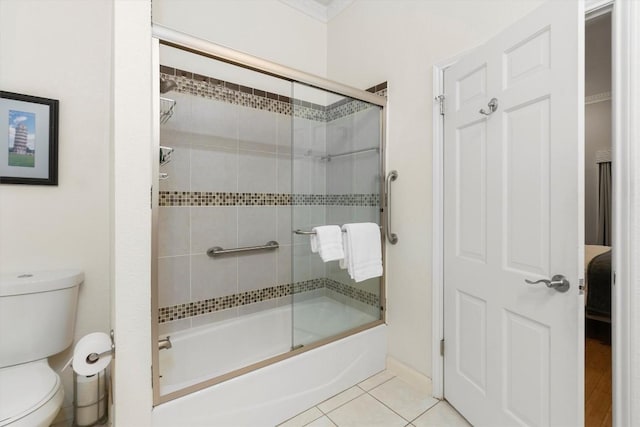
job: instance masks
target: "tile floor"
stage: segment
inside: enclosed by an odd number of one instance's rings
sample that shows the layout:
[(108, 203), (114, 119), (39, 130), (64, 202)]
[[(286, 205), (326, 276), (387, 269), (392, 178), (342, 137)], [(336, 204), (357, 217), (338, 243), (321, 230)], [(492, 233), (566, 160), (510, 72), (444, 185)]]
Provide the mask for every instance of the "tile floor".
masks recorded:
[(460, 415), (446, 402), (432, 398), (430, 394), (416, 388), (398, 377), (390, 371), (384, 370), (359, 384), (315, 406), (283, 423), (279, 427), (376, 427), (425, 427), (429, 426), (458, 427), (469, 426), (465, 419)]

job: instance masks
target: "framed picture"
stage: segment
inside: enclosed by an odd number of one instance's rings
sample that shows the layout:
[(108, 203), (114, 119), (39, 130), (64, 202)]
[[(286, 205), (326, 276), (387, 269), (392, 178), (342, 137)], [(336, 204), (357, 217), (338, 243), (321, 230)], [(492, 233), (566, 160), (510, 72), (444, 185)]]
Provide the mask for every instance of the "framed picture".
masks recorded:
[(0, 91), (0, 184), (17, 184), (58, 185), (58, 100), (49, 99), (15, 93)]

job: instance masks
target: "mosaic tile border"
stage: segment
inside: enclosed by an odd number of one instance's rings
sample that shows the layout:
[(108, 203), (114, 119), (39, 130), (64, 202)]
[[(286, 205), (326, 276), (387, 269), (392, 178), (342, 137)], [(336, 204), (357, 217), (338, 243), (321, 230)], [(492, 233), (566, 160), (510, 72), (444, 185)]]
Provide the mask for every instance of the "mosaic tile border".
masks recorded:
[[(229, 103), (317, 121), (328, 122), (369, 108), (371, 104), (361, 101), (349, 99), (344, 99), (333, 104), (326, 106), (292, 98), (286, 96), (265, 91), (175, 68), (160, 65), (160, 78), (165, 79), (170, 79), (175, 81), (177, 85), (175, 91)], [(387, 94), (387, 83), (383, 82), (366, 90), (385, 98)]]
[(308, 206), (379, 206), (380, 202), (379, 194), (299, 194), (277, 193), (247, 193), (213, 192), (165, 191), (159, 191), (159, 207), (191, 206)]
[(158, 313), (158, 323), (164, 323), (210, 313), (217, 311), (246, 305), (318, 289), (327, 288), (353, 299), (375, 307), (379, 307), (379, 298), (376, 294), (358, 289), (350, 285), (345, 284), (326, 278), (320, 278), (286, 285), (281, 285), (209, 299), (159, 308)]
[(347, 284), (345, 284), (325, 277), (324, 282), (324, 287), (337, 292), (350, 298), (375, 307), (379, 307), (380, 303), (380, 300), (378, 295), (355, 287)]

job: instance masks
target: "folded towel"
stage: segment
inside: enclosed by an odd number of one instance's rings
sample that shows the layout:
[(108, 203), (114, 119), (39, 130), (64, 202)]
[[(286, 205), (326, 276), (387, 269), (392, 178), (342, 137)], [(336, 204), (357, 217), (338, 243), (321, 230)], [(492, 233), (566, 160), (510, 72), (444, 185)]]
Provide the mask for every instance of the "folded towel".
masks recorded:
[(321, 259), (325, 262), (342, 259), (344, 258), (344, 254), (342, 240), (342, 233), (340, 227), (336, 225), (329, 225), (327, 226), (319, 226), (312, 229), (315, 233), (310, 236), (311, 247), (312, 253), (319, 253)]
[(353, 224), (344, 224), (341, 229), (345, 232), (343, 236), (344, 258), (340, 263), (340, 268), (346, 268), (351, 278), (357, 282), (361, 282), (370, 278), (382, 276), (383, 272), (382, 262), (380, 229), (378, 225), (374, 223), (357, 223)]

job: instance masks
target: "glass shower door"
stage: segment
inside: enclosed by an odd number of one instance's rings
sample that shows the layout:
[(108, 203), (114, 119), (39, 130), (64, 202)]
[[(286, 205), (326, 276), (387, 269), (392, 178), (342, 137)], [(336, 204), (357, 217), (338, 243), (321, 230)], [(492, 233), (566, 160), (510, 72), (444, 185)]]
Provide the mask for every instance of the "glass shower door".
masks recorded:
[(341, 268), (339, 261), (323, 262), (318, 253), (311, 252), (309, 232), (316, 226), (368, 222), (380, 225), (381, 152), (381, 110), (378, 106), (294, 82), (292, 106), (292, 202), (291, 213), (293, 230), (292, 253), (293, 300), (293, 348), (327, 340), (381, 319), (380, 300), (383, 279), (377, 277), (358, 282), (352, 279), (346, 269)]
[(155, 260), (154, 270), (157, 277), (154, 296), (157, 312), (156, 330), (159, 344), (155, 369), (156, 403), (181, 395), (190, 387), (203, 387), (287, 355), (292, 347), (291, 328), (291, 179), (291, 81), (232, 65), (162, 44), (160, 48), (160, 103), (159, 144), (162, 148), (155, 188), (159, 188), (154, 207)]

